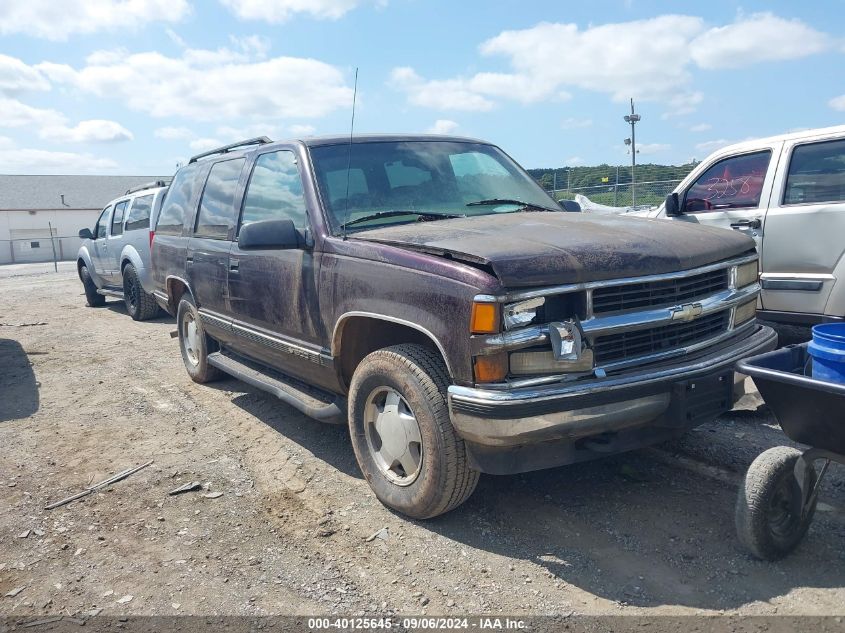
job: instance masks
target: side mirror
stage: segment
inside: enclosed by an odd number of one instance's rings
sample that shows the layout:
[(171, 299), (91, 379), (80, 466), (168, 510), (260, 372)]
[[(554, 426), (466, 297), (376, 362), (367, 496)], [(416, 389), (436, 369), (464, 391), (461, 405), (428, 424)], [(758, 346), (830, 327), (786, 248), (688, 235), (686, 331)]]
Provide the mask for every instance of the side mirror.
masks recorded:
[(80, 230), (78, 234), (79, 238), (84, 239), (92, 239), (93, 241), (94, 237), (93, 234), (89, 228), (84, 228)]
[(241, 249), (290, 249), (299, 247), (300, 241), (299, 233), (296, 229), (292, 220), (287, 218), (285, 219), (263, 220), (249, 223), (242, 226), (238, 238), (238, 244)]
[(682, 215), (679, 194), (674, 192), (667, 195), (665, 202), (665, 212), (667, 216), (678, 216)]
[(581, 207), (579, 203), (573, 200), (559, 200), (558, 203), (565, 211), (570, 212), (580, 212), (582, 211)]

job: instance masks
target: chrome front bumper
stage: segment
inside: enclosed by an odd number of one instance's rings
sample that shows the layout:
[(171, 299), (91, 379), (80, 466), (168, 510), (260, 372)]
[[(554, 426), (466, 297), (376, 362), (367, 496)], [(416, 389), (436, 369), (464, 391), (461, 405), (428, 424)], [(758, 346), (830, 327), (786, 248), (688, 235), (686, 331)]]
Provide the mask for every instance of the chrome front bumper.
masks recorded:
[(670, 412), (676, 385), (687, 382), (695, 390), (695, 381), (722, 376), (732, 371), (735, 363), (742, 358), (775, 349), (778, 335), (770, 328), (761, 326), (751, 333), (673, 364), (654, 365), (600, 379), (575, 381), (506, 390), (449, 386), (448, 402), (452, 422), (458, 433), (470, 443), (488, 447), (504, 448), (554, 440), (576, 440), (604, 433), (645, 426)]

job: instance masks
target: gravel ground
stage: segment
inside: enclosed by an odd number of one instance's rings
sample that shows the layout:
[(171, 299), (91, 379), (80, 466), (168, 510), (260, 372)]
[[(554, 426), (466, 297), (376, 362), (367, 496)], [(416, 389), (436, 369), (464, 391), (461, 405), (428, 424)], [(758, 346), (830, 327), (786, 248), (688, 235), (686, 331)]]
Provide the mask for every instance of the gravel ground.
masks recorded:
[[(672, 443), (595, 462), (511, 477), (483, 476), (474, 497), (454, 512), (429, 522), (408, 521), (377, 503), (358, 471), (345, 428), (315, 423), (273, 398), (231, 379), (201, 387), (190, 381), (182, 365), (170, 317), (137, 324), (127, 317), (121, 303), (88, 309), (76, 274), (65, 267), (58, 273), (21, 269), (0, 275), (0, 613), (16, 615), (103, 614), (464, 614), (468, 613), (685, 615), (704, 613), (845, 615), (845, 468), (834, 467), (822, 490), (820, 509), (805, 541), (787, 560), (772, 564), (753, 560), (741, 549), (734, 536), (733, 511), (737, 482), (753, 458), (768, 447), (789, 443), (757, 396), (750, 394), (734, 411)], [(44, 505), (148, 459), (153, 465), (87, 498), (48, 512)], [(189, 482), (200, 482), (202, 489), (171, 497), (168, 491)]]

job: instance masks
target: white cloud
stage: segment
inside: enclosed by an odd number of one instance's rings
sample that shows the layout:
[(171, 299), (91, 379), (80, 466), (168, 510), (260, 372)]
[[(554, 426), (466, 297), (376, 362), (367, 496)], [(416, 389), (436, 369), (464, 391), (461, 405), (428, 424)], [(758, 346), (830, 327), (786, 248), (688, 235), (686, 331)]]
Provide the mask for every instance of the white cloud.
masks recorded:
[(845, 111), (845, 94), (837, 97), (833, 98), (828, 101), (828, 105), (835, 110), (840, 111)]
[(653, 154), (667, 151), (671, 149), (671, 145), (664, 143), (641, 143), (637, 145), (637, 152), (643, 154)]
[(582, 157), (578, 156), (574, 156), (569, 158), (564, 161), (564, 166), (573, 166), (584, 165), (586, 161)]
[(481, 111), (488, 111), (493, 108), (494, 103), (471, 89), (463, 79), (437, 80), (426, 80), (421, 77), (410, 67), (399, 67), (392, 70), (390, 78), (392, 85), (396, 88), (407, 92), (409, 102), (418, 106), (444, 110)]
[(14, 99), (0, 98), (0, 127), (26, 127), (31, 126), (38, 127), (59, 125), (65, 123), (65, 117), (59, 111), (33, 107)]
[(316, 133), (316, 129), (313, 125), (303, 124), (295, 124), (290, 126), (289, 130), (292, 135), (297, 136), (312, 136)]
[(0, 143), (0, 173), (55, 174), (99, 173), (116, 170), (118, 166), (115, 161), (87, 154), (68, 152), (57, 152), (45, 150), (25, 148), (16, 148), (5, 143)]
[(308, 14), (312, 17), (320, 19), (338, 19), (360, 4), (360, 0), (220, 0), (222, 4), (228, 7), (240, 20), (261, 20), (271, 23), (283, 23), (298, 13)]
[(124, 51), (101, 52), (89, 56), (83, 68), (75, 69), (68, 65), (48, 63), (41, 64), (36, 67), (55, 82), (68, 84), (83, 92), (106, 98), (119, 99), (126, 107), (157, 117), (182, 117), (197, 121), (231, 120), (249, 118), (277, 119), (281, 117), (313, 118), (323, 116), (338, 108), (348, 107), (352, 99), (352, 90), (346, 85), (343, 73), (335, 67), (318, 60), (308, 58), (280, 57), (258, 61), (251, 59), (248, 54), (223, 48), (214, 51), (193, 49), (183, 51), (179, 57), (170, 57), (158, 52), (130, 54)]
[(453, 133), (459, 127), (458, 123), (452, 120), (444, 119), (438, 119), (427, 129), (427, 133), (447, 135)]
[(222, 142), (214, 138), (207, 138), (203, 137), (192, 140), (189, 144), (189, 146), (193, 151), (201, 152), (223, 146), (225, 143)]
[(0, 5), (0, 34), (20, 33), (60, 42), (75, 34), (89, 34), (100, 30), (137, 29), (151, 22), (177, 22), (191, 11), (187, 0), (60, 0), (4, 0)]
[(692, 125), (689, 129), (689, 131), (694, 132), (702, 132), (710, 130), (712, 128), (712, 124), (704, 123)]
[(832, 45), (832, 38), (796, 19), (790, 20), (779, 17), (768, 12), (742, 17), (732, 24), (707, 30), (692, 41), (690, 47), (691, 56), (700, 67), (708, 69), (744, 67), (755, 63), (793, 59), (819, 53)]
[(561, 124), (561, 129), (567, 130), (591, 127), (593, 124), (593, 120), (589, 118), (571, 118), (571, 117), (563, 120)]
[(27, 91), (50, 91), (50, 84), (40, 71), (16, 58), (0, 54), (0, 94), (15, 94)]
[(723, 138), (721, 139), (717, 139), (696, 144), (695, 149), (700, 152), (708, 154), (716, 150), (738, 142), (734, 140), (728, 140)]
[(692, 71), (701, 68), (738, 67), (771, 60), (783, 60), (814, 54), (832, 46), (833, 39), (797, 20), (786, 20), (768, 12), (748, 16), (739, 15), (732, 25), (711, 27), (701, 17), (681, 15), (662, 15), (654, 18), (580, 28), (577, 24), (544, 22), (525, 29), (504, 31), (482, 43), (478, 49), (483, 56), (504, 58), (508, 72), (479, 72), (472, 75), (438, 79), (422, 78), (411, 67), (395, 68), (391, 76), (393, 86), (406, 91), (409, 103), (434, 109), (480, 111), (492, 110), (501, 98), (527, 103), (553, 99), (567, 99), (572, 88), (607, 94), (615, 101), (624, 102), (629, 99), (659, 101), (666, 105), (664, 118), (692, 114), (704, 100), (704, 93), (692, 89)]
[(189, 129), (185, 127), (177, 127), (167, 126), (165, 127), (157, 128), (154, 132), (154, 137), (166, 140), (187, 140), (195, 137), (194, 133)]
[(123, 126), (113, 121), (107, 120), (94, 119), (82, 121), (75, 126), (71, 127), (64, 125), (46, 126), (40, 130), (39, 135), (42, 139), (59, 142), (72, 143), (78, 143), (93, 142), (102, 143), (128, 141), (133, 140), (133, 134)]

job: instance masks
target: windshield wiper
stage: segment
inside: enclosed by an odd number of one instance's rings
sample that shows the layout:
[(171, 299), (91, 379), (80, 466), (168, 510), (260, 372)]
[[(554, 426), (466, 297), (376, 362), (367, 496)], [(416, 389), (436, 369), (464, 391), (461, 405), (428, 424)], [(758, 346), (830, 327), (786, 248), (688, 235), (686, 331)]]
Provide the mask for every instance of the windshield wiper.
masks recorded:
[(548, 211), (557, 212), (563, 209), (556, 209), (516, 199), (498, 198), (490, 198), (492, 199), (487, 199), (475, 201), (468, 203), (464, 206), (486, 206), (506, 204), (519, 205), (522, 210), (529, 209)]
[(418, 221), (456, 218), (461, 217), (467, 217), (463, 214), (446, 214), (409, 210), (392, 210), (378, 212), (367, 215), (351, 220), (340, 225), (341, 230), (350, 226), (376, 219), (399, 216), (410, 215), (414, 215), (418, 216)]

